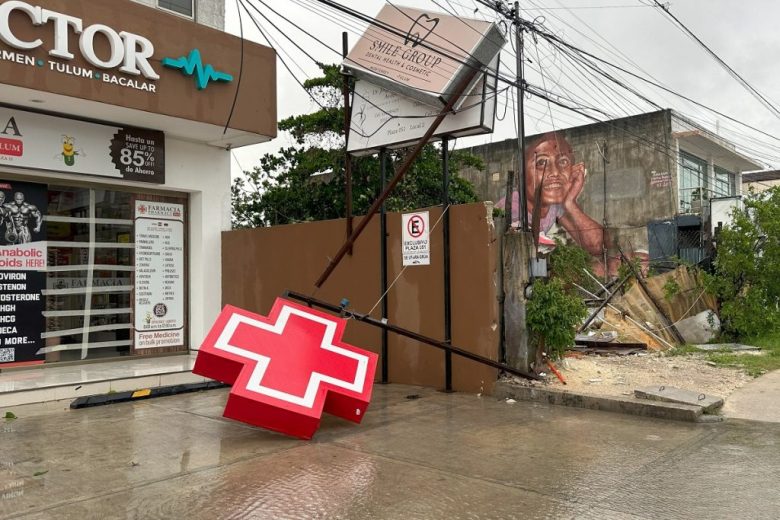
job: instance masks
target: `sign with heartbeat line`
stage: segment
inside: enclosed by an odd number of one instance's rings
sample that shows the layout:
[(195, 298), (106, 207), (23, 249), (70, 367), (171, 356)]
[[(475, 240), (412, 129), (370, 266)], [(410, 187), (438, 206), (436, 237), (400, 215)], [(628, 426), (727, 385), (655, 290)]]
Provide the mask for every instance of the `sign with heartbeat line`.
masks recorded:
[(188, 56), (182, 56), (178, 58), (163, 58), (161, 62), (164, 67), (181, 70), (182, 73), (188, 76), (194, 76), (198, 90), (204, 90), (211, 81), (220, 82), (230, 82), (234, 79), (232, 75), (224, 72), (218, 71), (210, 64), (204, 65), (199, 49), (193, 49)]

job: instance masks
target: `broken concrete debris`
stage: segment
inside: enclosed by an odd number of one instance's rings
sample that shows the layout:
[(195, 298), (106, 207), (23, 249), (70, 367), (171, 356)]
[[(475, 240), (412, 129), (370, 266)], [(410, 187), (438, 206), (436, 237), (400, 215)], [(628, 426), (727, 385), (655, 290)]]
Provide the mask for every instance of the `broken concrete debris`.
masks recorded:
[[(703, 285), (697, 272), (682, 266), (673, 271), (641, 280), (641, 284), (636, 282), (621, 295), (614, 293), (612, 299), (590, 312), (600, 311), (598, 320), (594, 319), (590, 329), (598, 328), (600, 333), (614, 333), (618, 337), (609, 343), (618, 344), (628, 342), (635, 344), (644, 344), (650, 350), (664, 350), (680, 344), (682, 340), (689, 343), (706, 343), (719, 333), (720, 325), (715, 312), (717, 308), (715, 299), (703, 289)], [(672, 295), (663, 288), (671, 281), (678, 290)]]
[(663, 385), (655, 385), (636, 389), (633, 394), (638, 398), (702, 407), (704, 413), (715, 413), (724, 403), (723, 398), (702, 393)]

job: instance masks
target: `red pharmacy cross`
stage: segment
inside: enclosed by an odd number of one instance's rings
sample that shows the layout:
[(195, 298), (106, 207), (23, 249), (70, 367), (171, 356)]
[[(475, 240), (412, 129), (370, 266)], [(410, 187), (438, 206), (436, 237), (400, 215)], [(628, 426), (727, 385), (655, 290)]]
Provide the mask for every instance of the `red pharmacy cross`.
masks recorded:
[(224, 415), (251, 424), (301, 438), (311, 438), (318, 427), (323, 411), (360, 423), (369, 403), (378, 355), (341, 342), (346, 320), (278, 298), (269, 316), (264, 317), (230, 306), (225, 307), (200, 349), (193, 372), (233, 385)]

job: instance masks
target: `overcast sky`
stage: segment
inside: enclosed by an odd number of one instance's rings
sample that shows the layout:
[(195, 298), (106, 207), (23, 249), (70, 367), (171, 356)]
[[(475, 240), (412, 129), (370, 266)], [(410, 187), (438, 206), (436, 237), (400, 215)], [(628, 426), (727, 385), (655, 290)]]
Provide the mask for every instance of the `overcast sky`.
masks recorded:
[[(546, 30), (589, 52), (663, 84), (673, 90), (775, 136), (780, 136), (780, 119), (758, 101), (697, 44), (672, 23), (660, 9), (647, 6), (652, 0), (532, 0), (519, 3), (526, 19), (534, 20)], [(669, 4), (671, 12), (754, 87), (779, 107), (780, 51), (780, 31), (776, 28), (780, 15), (780, 0), (677, 0)], [(630, 94), (625, 94), (635, 105), (612, 94), (603, 95), (597, 89), (606, 87), (592, 76), (588, 77), (543, 43), (527, 42), (528, 81), (556, 92), (570, 91), (584, 103), (618, 116), (654, 110)], [(780, 168), (780, 141), (751, 131), (632, 78), (623, 76), (633, 86), (659, 105), (676, 109), (711, 128), (740, 145), (745, 154)], [(261, 0), (334, 48), (341, 49), (341, 32), (350, 28), (350, 44), (354, 43), (365, 25), (344, 15), (326, 18), (316, 9), (324, 9), (314, 0)], [(527, 102), (526, 135), (593, 122), (563, 109), (550, 110), (544, 100), (529, 98)], [(316, 107), (278, 59), (278, 118), (313, 111)], [(252, 12), (264, 31), (268, 31), (277, 42), (273, 45), (289, 55), (284, 58), (300, 81), (318, 74), (314, 63), (256, 13)], [(253, 3), (275, 24), (318, 60), (332, 63), (340, 61), (340, 57), (292, 27), (256, 0), (243, 0)], [(481, 19), (496, 19), (495, 13), (482, 6), (476, 14), (474, 0), (404, 0), (399, 4), (439, 12), (454, 9), (460, 14)], [(498, 111), (500, 116), (508, 109), (507, 118), (497, 123), (494, 134), (458, 140), (457, 147), (516, 137), (513, 99), (500, 95)], [(253, 167), (261, 155), (292, 143), (288, 136), (282, 134), (270, 143), (236, 149), (232, 175)], [(338, 0), (342, 4), (372, 16), (376, 15), (384, 3), (380, 0)], [(227, 31), (239, 33), (236, 0), (226, 0)], [(248, 39), (268, 44), (243, 11), (244, 36)], [(502, 74), (514, 75), (514, 58), (508, 44), (502, 54)]]

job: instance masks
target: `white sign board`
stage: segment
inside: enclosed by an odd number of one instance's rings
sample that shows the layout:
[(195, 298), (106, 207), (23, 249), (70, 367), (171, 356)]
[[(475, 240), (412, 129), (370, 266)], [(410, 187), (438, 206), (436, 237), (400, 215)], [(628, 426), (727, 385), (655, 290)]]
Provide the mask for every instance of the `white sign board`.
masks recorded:
[(403, 266), (420, 265), (430, 265), (429, 214), (428, 210), (423, 212), (411, 213), (402, 215), (402, 244)]
[(164, 134), (158, 131), (110, 126), (39, 114), (21, 110), (0, 107), (0, 165), (94, 175), (143, 182), (164, 183)]
[[(412, 8), (386, 4), (376, 16), (377, 23), (370, 26), (356, 43), (343, 63), (356, 77), (416, 99), (434, 107), (444, 107), (462, 82), (471, 77), (474, 67), (490, 64), (505, 44), (505, 36), (495, 23)], [(465, 101), (461, 98), (454, 105), (458, 109)], [(468, 91), (478, 78), (470, 79)]]
[[(400, 147), (407, 146), (423, 137), (440, 112), (440, 109), (366, 81), (356, 81), (354, 93), (348, 147), (348, 151), (357, 155), (365, 155), (378, 152), (381, 147)], [(496, 95), (497, 75), (489, 76), (485, 74), (466, 97), (464, 102), (459, 110), (445, 117), (433, 137), (438, 138), (445, 135), (455, 137), (460, 137), (493, 132), (496, 110)], [(497, 71), (499, 59), (497, 56), (491, 66), (492, 71)]]
[(136, 201), (135, 208), (135, 349), (180, 346), (184, 344), (184, 205), (147, 201)]

